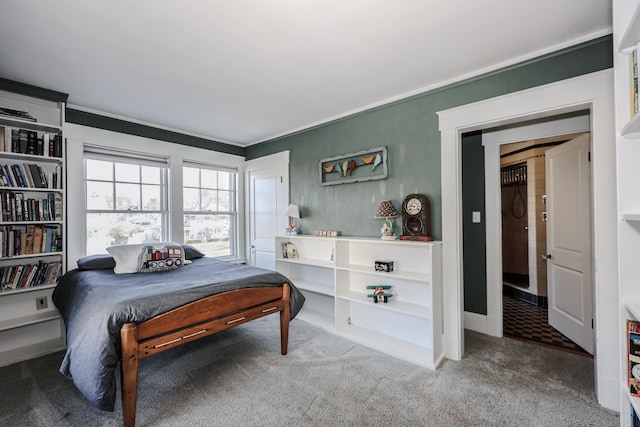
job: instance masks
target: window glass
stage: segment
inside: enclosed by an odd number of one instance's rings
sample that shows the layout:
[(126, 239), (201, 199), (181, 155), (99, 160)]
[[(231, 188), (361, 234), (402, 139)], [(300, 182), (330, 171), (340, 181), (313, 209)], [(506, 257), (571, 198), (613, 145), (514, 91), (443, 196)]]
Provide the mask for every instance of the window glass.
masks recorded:
[(236, 209), (236, 175), (235, 171), (218, 170), (214, 167), (198, 166), (184, 166), (183, 198), (184, 212), (184, 242), (194, 246), (207, 255), (218, 257), (230, 257), (236, 255), (237, 214)]
[(167, 168), (165, 164), (151, 165), (149, 160), (132, 158), (125, 155), (121, 157), (116, 153), (108, 155), (85, 152), (86, 224), (86, 254), (105, 253), (107, 247), (114, 245), (161, 242), (167, 240), (167, 220), (168, 216), (167, 197)]

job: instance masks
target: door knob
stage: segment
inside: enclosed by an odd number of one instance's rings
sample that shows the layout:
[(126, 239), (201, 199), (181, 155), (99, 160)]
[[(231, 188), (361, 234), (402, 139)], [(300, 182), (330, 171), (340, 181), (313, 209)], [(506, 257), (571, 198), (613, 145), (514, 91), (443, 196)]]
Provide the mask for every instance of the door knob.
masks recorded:
[(543, 253), (542, 258), (546, 260), (548, 259), (551, 259), (552, 257), (552, 255), (550, 254), (544, 254)]

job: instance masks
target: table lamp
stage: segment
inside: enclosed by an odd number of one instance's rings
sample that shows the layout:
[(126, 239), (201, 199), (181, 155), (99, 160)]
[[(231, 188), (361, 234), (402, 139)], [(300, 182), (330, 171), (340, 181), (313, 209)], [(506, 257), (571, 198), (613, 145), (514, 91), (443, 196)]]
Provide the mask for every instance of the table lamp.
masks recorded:
[(393, 232), (393, 226), (390, 220), (391, 219), (400, 217), (393, 204), (390, 200), (383, 200), (379, 202), (376, 213), (375, 218), (380, 219), (385, 219), (387, 222), (383, 226), (381, 230), (381, 239), (386, 240), (396, 240), (397, 236)]
[(286, 230), (286, 235), (297, 235), (296, 227), (295, 223), (293, 219), (296, 218), (298, 219), (301, 218), (298, 206), (295, 204), (290, 204), (285, 211), (284, 214), (290, 218), (290, 223)]

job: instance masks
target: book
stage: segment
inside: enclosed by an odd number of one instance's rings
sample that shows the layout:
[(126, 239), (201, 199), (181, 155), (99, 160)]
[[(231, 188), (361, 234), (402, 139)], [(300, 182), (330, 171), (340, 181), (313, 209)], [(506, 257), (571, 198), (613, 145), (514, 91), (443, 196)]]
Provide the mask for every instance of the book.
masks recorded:
[(34, 241), (35, 227), (34, 225), (28, 225), (26, 230), (24, 244), (25, 242), (24, 250), (24, 254), (33, 254)]
[(37, 146), (37, 133), (34, 131), (28, 131), (27, 134), (27, 144), (25, 152), (27, 154), (35, 155), (36, 154)]
[(42, 188), (42, 184), (40, 181), (40, 176), (38, 166), (37, 164), (32, 164), (24, 163), (23, 166), (24, 166), (29, 184), (33, 188)]
[[(59, 193), (54, 193), (54, 201), (53, 208), (54, 220), (57, 221), (61, 221), (62, 219), (62, 195)], [(51, 205), (50, 208), (51, 210)]]
[(8, 127), (5, 127), (4, 132), (4, 146), (0, 148), (0, 150), (3, 150), (7, 152), (11, 152), (12, 142), (12, 129)]
[(15, 118), (27, 121), (35, 122), (38, 120), (32, 116), (25, 110), (21, 110), (0, 106), (0, 115), (7, 117)]
[(43, 252), (52, 252), (52, 247), (54, 232), (56, 230), (50, 227), (46, 227), (43, 239), (44, 240), (43, 247)]
[(19, 152), (20, 140), (20, 130), (18, 129), (11, 129), (11, 147), (10, 152)]
[(20, 153), (25, 154), (27, 151), (29, 136), (29, 131), (24, 129), (19, 129), (19, 135), (18, 148), (17, 152)]
[(42, 252), (43, 229), (44, 228), (38, 226), (34, 228), (33, 248), (32, 253), (36, 254)]
[(631, 396), (640, 397), (640, 322), (628, 320), (627, 323), (627, 346), (628, 368), (628, 382), (629, 392)]
[(299, 258), (299, 253), (297, 247), (294, 243), (290, 242), (289, 241), (286, 245), (287, 258)]

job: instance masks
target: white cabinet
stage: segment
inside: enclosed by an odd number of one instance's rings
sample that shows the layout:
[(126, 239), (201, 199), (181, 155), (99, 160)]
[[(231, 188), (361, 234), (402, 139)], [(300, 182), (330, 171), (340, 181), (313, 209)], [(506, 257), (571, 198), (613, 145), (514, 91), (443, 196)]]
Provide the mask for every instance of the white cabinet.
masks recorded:
[[(63, 349), (65, 345), (64, 324), (50, 297), (58, 277), (63, 273), (66, 263), (63, 247), (66, 230), (64, 206), (64, 145), (63, 140), (64, 100), (46, 100), (0, 90), (0, 205), (2, 209), (0, 213), (0, 366)], [(25, 111), (29, 116), (20, 116), (19, 111)]]
[[(277, 249), (276, 269), (290, 279), (306, 296), (307, 300), (300, 314), (300, 318), (323, 327), (346, 338), (423, 366), (434, 368), (443, 360), (442, 334), (441, 263), (441, 242), (383, 241), (379, 239), (338, 237), (330, 238), (307, 236), (284, 236), (277, 239)], [(368, 296), (372, 291), (366, 286), (389, 285), (392, 296), (387, 303), (381, 302), (376, 303)], [(296, 245), (299, 258), (285, 258), (282, 248), (282, 242), (290, 242)], [(393, 261), (393, 272), (375, 271), (375, 261)]]
[[(276, 270), (287, 276), (306, 297), (306, 302), (298, 316), (301, 319), (333, 331), (334, 326), (335, 312), (334, 302), (335, 286), (334, 269), (335, 239), (297, 236), (276, 237)], [(288, 241), (296, 245), (299, 258), (285, 258), (283, 252), (282, 245)]]

